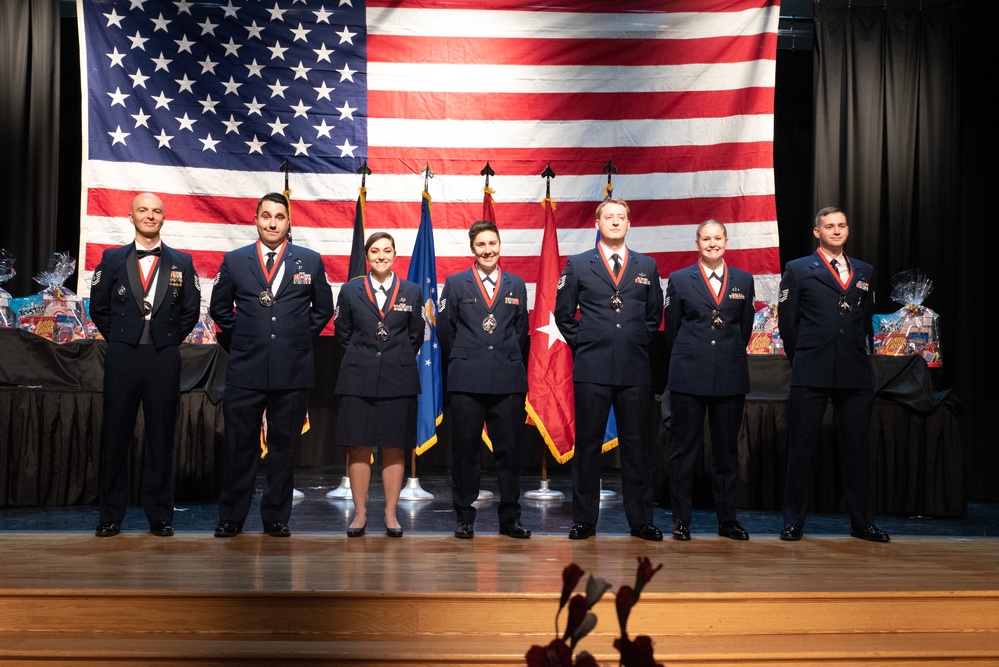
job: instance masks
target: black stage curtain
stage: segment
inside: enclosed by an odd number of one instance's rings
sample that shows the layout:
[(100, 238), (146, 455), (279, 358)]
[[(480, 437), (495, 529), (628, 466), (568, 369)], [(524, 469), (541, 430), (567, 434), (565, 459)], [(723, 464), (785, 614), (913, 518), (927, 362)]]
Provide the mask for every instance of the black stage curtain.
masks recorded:
[(0, 183), (7, 193), (4, 203), (4, 221), (0, 226), (0, 246), (14, 254), (19, 275), (3, 287), (18, 297), (38, 290), (31, 278), (45, 268), (48, 259), (55, 250), (70, 250), (76, 255), (76, 247), (57, 248), (57, 241), (78, 243), (78, 239), (57, 239), (56, 226), (59, 198), (61, 64), (60, 59), (60, 13), (58, 0), (3, 0), (0, 4), (0, 143), (5, 154), (0, 161)]
[[(995, 80), (991, 30), (997, 14), (994, 2), (877, 1), (877, 6), (837, 2), (815, 3), (814, 90), (815, 132), (813, 210), (832, 204), (844, 209), (852, 223), (847, 252), (874, 263), (878, 274), (877, 291), (878, 313), (898, 308), (889, 298), (891, 276), (909, 268), (920, 268), (935, 282), (935, 291), (925, 303), (941, 315), (943, 363), (941, 385), (955, 388), (969, 414), (962, 424), (966, 448), (969, 498), (997, 498), (999, 490), (993, 471), (999, 466), (999, 451), (988, 443), (984, 392), (989, 378), (980, 357), (989, 353), (980, 344), (984, 320), (980, 292), (986, 266), (984, 232), (994, 213), (985, 213), (985, 193), (995, 186), (996, 123), (985, 118), (983, 101)], [(812, 243), (810, 219), (791, 237), (782, 226), (782, 252), (795, 243)], [(784, 259), (812, 251), (810, 246)]]

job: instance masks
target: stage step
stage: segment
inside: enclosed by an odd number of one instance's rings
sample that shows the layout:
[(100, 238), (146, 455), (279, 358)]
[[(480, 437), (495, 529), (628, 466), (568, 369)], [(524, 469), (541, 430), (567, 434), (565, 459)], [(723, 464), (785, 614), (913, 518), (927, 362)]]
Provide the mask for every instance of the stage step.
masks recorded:
[[(0, 661), (52, 665), (144, 664), (227, 665), (308, 664), (388, 666), (524, 665), (524, 655), (531, 644), (547, 644), (553, 637), (552, 622), (559, 598), (553, 594), (481, 595), (434, 593), (404, 595), (340, 593), (225, 594), (179, 593), (7, 591), (0, 600)], [(967, 592), (913, 593), (645, 594), (629, 620), (630, 635), (647, 634), (654, 638), (656, 659), (668, 665), (810, 665), (999, 664), (999, 594)], [(613, 641), (619, 630), (611, 595), (594, 607), (599, 625), (578, 647), (593, 653), (604, 666), (618, 663)]]
[[(447, 666), (506, 667), (525, 664), (525, 653), (532, 642), (546, 643), (551, 637), (472, 635), (448, 638), (383, 637), (373, 641), (255, 638), (221, 639), (204, 636), (181, 638), (75, 636), (71, 634), (0, 633), (0, 661), (5, 665), (24, 664), (54, 666), (95, 667), (104, 665), (221, 666), (264, 667), (270, 665), (362, 665), (366, 667), (426, 667)], [(655, 660), (668, 666), (717, 667), (778, 665), (782, 667), (879, 665), (887, 667), (905, 665), (947, 665), (951, 667), (995, 665), (999, 662), (999, 636), (995, 633), (865, 633), (848, 635), (824, 634), (800, 636), (768, 635), (697, 637), (660, 636), (655, 638)], [(609, 642), (584, 641), (579, 648), (590, 651), (604, 667), (616, 665), (619, 657)]]
[(999, 561), (994, 540), (900, 539), (887, 546), (847, 538), (813, 539), (789, 545), (772, 538), (649, 544), (626, 537), (605, 537), (579, 544), (557, 535), (515, 541), (494, 536), (465, 541), (442, 535), (350, 540), (340, 536), (297, 536), (289, 540), (244, 536), (226, 542), (207, 536), (179, 536), (171, 540), (141, 536), (102, 540), (80, 535), (26, 535), (0, 540), (0, 664), (38, 666), (167, 665), (348, 665), (401, 667), (523, 665), (531, 644), (546, 645), (553, 637), (563, 567), (571, 561), (614, 584), (594, 609), (598, 626), (577, 647), (595, 655), (603, 667), (619, 664), (613, 642), (619, 631), (613, 592), (634, 582), (637, 559), (649, 555), (663, 564), (629, 617), (628, 633), (652, 636), (658, 663), (691, 667), (908, 665), (999, 666)]

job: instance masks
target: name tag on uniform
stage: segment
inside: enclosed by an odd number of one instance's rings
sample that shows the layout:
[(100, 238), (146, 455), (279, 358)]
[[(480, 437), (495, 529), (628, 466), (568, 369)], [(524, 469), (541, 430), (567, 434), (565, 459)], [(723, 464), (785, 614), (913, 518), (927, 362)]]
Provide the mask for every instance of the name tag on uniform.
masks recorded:
[(634, 283), (638, 284), (642, 284), (648, 286), (652, 283), (645, 273), (641, 273), (634, 279)]
[(505, 304), (516, 305), (520, 305), (520, 302), (518, 298), (511, 297), (507, 297), (503, 300)]
[(869, 283), (868, 283), (864, 281), (859, 281), (856, 283), (856, 287), (864, 291), (869, 291)]
[(412, 306), (407, 304), (401, 303), (397, 303), (392, 306), (392, 311), (405, 312), (412, 312), (413, 308)]
[(299, 272), (293, 275), (293, 284), (298, 285), (311, 285), (312, 279), (311, 274), (304, 272)]
[(176, 287), (183, 287), (183, 274), (181, 271), (177, 271), (171, 270), (169, 280), (169, 286)]

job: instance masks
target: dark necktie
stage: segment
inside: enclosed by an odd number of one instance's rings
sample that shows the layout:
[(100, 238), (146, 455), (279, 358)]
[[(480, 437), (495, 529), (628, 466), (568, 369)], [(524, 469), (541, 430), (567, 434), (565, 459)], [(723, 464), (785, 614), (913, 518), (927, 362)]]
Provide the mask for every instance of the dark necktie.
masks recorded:
[(162, 247), (158, 246), (150, 250), (138, 249), (136, 253), (137, 258), (141, 260), (145, 257), (150, 256), (159, 256), (161, 252), (161, 248)]
[(831, 265), (835, 271), (838, 278), (842, 278), (842, 274), (840, 270), (839, 259), (836, 259), (831, 260)]
[(266, 269), (269, 274), (274, 268), (276, 252), (267, 252)]
[(611, 259), (613, 263), (613, 271), (616, 278), (619, 275), (621, 267), (621, 260), (620, 256), (616, 253), (611, 255)]

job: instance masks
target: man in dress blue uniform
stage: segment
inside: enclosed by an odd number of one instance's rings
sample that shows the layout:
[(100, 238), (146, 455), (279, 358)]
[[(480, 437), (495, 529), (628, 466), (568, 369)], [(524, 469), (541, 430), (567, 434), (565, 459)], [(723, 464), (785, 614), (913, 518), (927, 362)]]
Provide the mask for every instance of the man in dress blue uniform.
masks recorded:
[(160, 232), (165, 220), (163, 202), (153, 193), (142, 193), (132, 200), (128, 217), (135, 229), (135, 242), (105, 251), (93, 275), (90, 302), (90, 316), (108, 344), (105, 358), (103, 451), (100, 513), (96, 536), (107, 537), (118, 535), (128, 500), (128, 453), (132, 441), (139, 404), (143, 405), (145, 436), (141, 500), (153, 535), (172, 536), (174, 515), (172, 465), (175, 426), (179, 406), (181, 363), (179, 347), (198, 321), (201, 295), (191, 256), (162, 244)]
[(259, 241), (226, 254), (215, 281), (210, 308), (211, 315), (231, 344), (223, 406), (226, 442), (226, 461), (215, 536), (225, 538), (240, 534), (253, 497), (256, 469), (260, 454), (260, 428), (265, 409), (267, 416), (267, 472), (260, 509), (265, 533), (273, 537), (290, 536), (289, 522), (294, 488), (293, 473), (294, 459), (307, 412), (308, 390), (314, 383), (313, 343), (334, 313), (332, 293), (320, 254), (288, 242), (290, 220), (287, 199), (280, 193), (268, 193), (258, 202), (255, 220)]
[(839, 208), (827, 207), (817, 212), (813, 232), (820, 245), (814, 254), (788, 262), (780, 286), (778, 309), (779, 330), (792, 368), (789, 399), (788, 462), (780, 540), (795, 541), (802, 539), (812, 472), (813, 457), (827, 402), (832, 400), (842, 466), (846, 507), (851, 518), (851, 536), (877, 542), (888, 542), (891, 538), (873, 523), (869, 499), (868, 435), (873, 403), (873, 381), (869, 357), (873, 340), (874, 272), (872, 265), (846, 256), (843, 250), (850, 231), (846, 216)]
[(469, 237), (476, 264), (470, 269), (447, 277), (440, 299), (438, 332), (443, 354), (449, 358), (446, 386), (452, 418), (452, 499), (457, 518), (455, 537), (463, 539), (473, 538), (476, 509), (473, 505), (480, 488), (480, 448), (484, 421), (493, 447), (500, 495), (499, 512), (499, 534), (528, 539), (532, 535), (520, 522), (519, 448), (525, 420), (525, 399), (528, 386), (525, 363), (529, 331), (526, 285), (523, 279), (498, 267), (501, 245), (497, 226), (491, 221), (479, 220), (470, 227)]
[(600, 455), (610, 408), (614, 407), (620, 448), (623, 500), (631, 535), (649, 540), (662, 540), (662, 533), (654, 524), (647, 437), (652, 399), (649, 348), (651, 337), (659, 328), (663, 311), (663, 295), (659, 272), (653, 259), (628, 249), (624, 241), (630, 226), (630, 209), (624, 200), (606, 199), (597, 207), (595, 225), (601, 236), (596, 248), (570, 257), (559, 281), (555, 312), (556, 323), (574, 355), (573, 379), (575, 395), (576, 439), (572, 463), (574, 524), (569, 533), (569, 539), (585, 539), (595, 534), (599, 513)]

